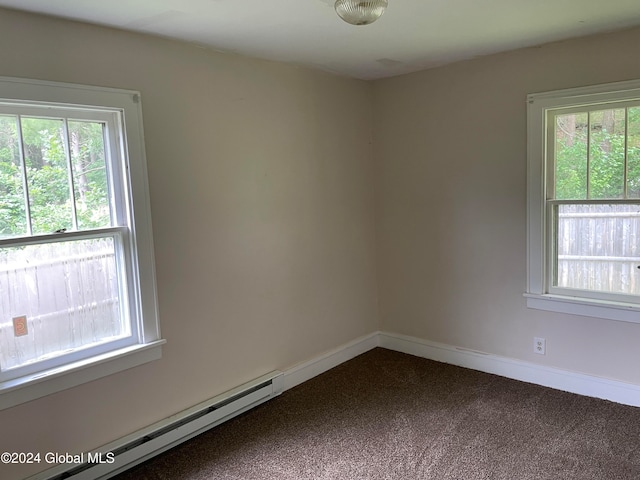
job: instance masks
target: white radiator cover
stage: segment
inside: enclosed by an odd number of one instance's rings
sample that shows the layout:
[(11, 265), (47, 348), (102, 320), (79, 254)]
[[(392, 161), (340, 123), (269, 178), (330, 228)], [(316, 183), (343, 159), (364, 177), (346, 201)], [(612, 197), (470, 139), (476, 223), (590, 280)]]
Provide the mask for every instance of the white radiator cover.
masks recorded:
[(122, 472), (198, 435), (203, 432), (279, 395), (283, 390), (283, 372), (274, 371), (190, 408), (91, 452), (91, 458), (101, 453), (105, 463), (64, 464), (54, 467), (29, 478), (28, 480), (104, 480)]

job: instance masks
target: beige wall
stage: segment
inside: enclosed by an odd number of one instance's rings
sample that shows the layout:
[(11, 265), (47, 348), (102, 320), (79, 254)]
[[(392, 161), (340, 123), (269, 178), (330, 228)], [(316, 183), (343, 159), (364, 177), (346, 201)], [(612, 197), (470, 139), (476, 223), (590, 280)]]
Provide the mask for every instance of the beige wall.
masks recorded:
[[(526, 99), (528, 93), (640, 78), (640, 66), (636, 47), (640, 41), (640, 30), (636, 29), (490, 56), (374, 83), (374, 155), (376, 166), (376, 197), (381, 329), (433, 341), (578, 372), (640, 384), (640, 325), (530, 310), (525, 307), (526, 265)], [(543, 356), (533, 354), (533, 336), (546, 337), (547, 354)]]
[[(99, 446), (270, 371), (289, 367), (377, 329), (373, 179), (371, 155), (371, 87), (365, 83), (302, 69), (218, 53), (187, 44), (1, 10), (0, 19), (0, 75), (24, 77), (141, 90), (146, 140), (162, 333), (167, 342), (162, 360), (0, 412), (0, 451), (78, 452)], [(20, 468), (0, 466), (0, 479), (18, 479), (47, 465)]]
[[(168, 340), (162, 360), (0, 412), (0, 451), (84, 451), (108, 442), (273, 369), (289, 367), (379, 328), (429, 340), (640, 384), (638, 325), (527, 310), (523, 296), (526, 278), (526, 154), (525, 95), (529, 93), (640, 77), (636, 48), (640, 29), (481, 58), (411, 75), (367, 83), (277, 64), (228, 55), (176, 42), (2, 10), (0, 17), (0, 74), (135, 89), (142, 93), (158, 278), (158, 292), (163, 336)], [(0, 479), (21, 478), (41, 467), (0, 468)], [(547, 356), (532, 355), (533, 335), (547, 338)]]

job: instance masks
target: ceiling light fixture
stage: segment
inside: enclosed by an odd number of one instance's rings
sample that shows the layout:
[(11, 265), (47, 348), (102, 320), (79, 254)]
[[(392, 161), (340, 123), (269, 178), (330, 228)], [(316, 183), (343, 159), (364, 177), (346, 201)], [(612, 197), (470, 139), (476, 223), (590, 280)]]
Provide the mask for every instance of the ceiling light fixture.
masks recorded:
[(335, 5), (335, 9), (337, 13), (344, 21), (353, 25), (367, 25), (372, 23), (378, 19), (384, 12), (388, 5), (388, 0), (336, 0)]

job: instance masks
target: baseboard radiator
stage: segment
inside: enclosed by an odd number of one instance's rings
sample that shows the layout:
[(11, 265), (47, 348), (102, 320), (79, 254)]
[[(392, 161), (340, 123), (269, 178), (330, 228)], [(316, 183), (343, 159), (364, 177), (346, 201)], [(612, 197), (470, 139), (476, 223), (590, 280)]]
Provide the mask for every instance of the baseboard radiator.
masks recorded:
[(83, 463), (62, 464), (29, 478), (28, 480), (104, 480), (116, 475), (206, 431), (282, 393), (283, 387), (283, 372), (272, 372), (148, 427), (102, 447), (93, 452), (83, 454), (82, 460), (88, 460)]

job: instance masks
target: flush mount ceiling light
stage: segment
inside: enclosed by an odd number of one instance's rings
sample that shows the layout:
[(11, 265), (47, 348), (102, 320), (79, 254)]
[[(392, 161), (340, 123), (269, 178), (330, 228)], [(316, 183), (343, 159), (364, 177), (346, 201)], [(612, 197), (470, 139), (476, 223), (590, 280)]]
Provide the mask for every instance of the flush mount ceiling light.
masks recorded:
[(372, 23), (378, 19), (384, 12), (388, 5), (388, 0), (336, 0), (335, 5), (335, 9), (337, 13), (344, 21), (353, 25), (367, 25)]

